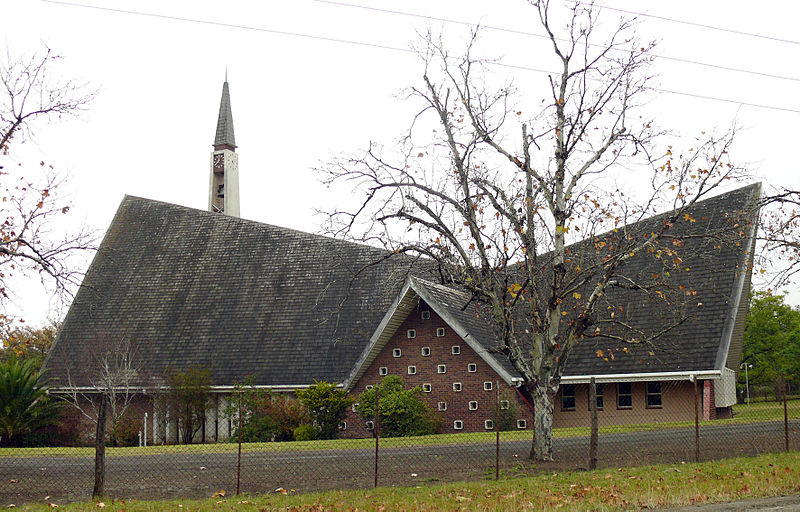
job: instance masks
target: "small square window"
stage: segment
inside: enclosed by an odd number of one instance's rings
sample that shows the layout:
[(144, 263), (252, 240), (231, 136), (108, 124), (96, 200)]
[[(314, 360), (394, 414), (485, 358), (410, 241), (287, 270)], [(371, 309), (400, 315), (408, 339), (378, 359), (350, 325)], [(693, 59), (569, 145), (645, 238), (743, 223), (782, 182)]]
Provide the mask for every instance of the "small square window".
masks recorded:
[(374, 422), (372, 421), (366, 421), (365, 426), (367, 430), (373, 430), (374, 428)]
[(575, 388), (575, 384), (564, 384), (561, 388), (561, 409), (564, 411), (570, 411), (575, 410), (576, 406)]
[(441, 364), (437, 366), (437, 373), (442, 374), (446, 373), (446, 366), (445, 364)]
[(494, 424), (493, 420), (487, 419), (489, 420), (485, 420), (484, 425), (485, 423), (485, 429), (487, 430), (491, 430), (494, 428)]
[(432, 386), (430, 383), (426, 383), (422, 385), (422, 388), (423, 392), (428, 393), (430, 393), (432, 390)]
[(445, 328), (437, 328), (436, 332), (436, 336), (439, 337), (444, 337), (445, 335)]
[(408, 339), (412, 339), (416, 338), (416, 331), (413, 329), (409, 329), (407, 332), (407, 337)]
[(455, 355), (459, 355), (461, 353), (460, 346), (456, 345), (451, 347), (451, 354)]
[(339, 423), (338, 428), (341, 430), (346, 430), (347, 428), (347, 422), (345, 421), (343, 421)]
[(489, 391), (491, 391), (493, 388), (493, 383), (490, 381), (485, 381), (483, 386), (484, 390)]
[(622, 382), (617, 384), (617, 409), (632, 409), (632, 384), (629, 382)]
[(400, 348), (396, 348), (394, 349), (393, 350), (393, 357), (401, 357), (402, 353), (401, 349)]
[(431, 355), (431, 351), (430, 347), (422, 347), (421, 350), (421, 355), (424, 356), (429, 356)]
[(408, 366), (407, 369), (407, 373), (410, 375), (415, 375), (417, 372), (417, 370), (416, 366)]
[(430, 311), (428, 310), (424, 310), (422, 311), (421, 312), (421, 319), (425, 320), (430, 319)]
[(469, 400), (468, 405), (469, 410), (474, 411), (478, 409), (478, 402), (476, 401), (470, 401)]
[(526, 429), (527, 427), (527, 421), (524, 419), (518, 419), (517, 422), (517, 428), (520, 429)]
[(356, 402), (351, 405), (351, 411), (355, 413), (357, 412), (357, 409), (359, 405), (360, 404)]
[(462, 384), (459, 382), (454, 382), (452, 385), (453, 391), (457, 392), (461, 392), (462, 390)]
[(369, 384), (365, 386), (365, 389), (368, 390), (373, 389), (374, 386), (370, 384)]
[(507, 410), (511, 407), (510, 406), (509, 400), (501, 400), (500, 403), (500, 409), (503, 410)]
[(474, 363), (469, 363), (467, 366), (467, 371), (470, 372), (476, 372), (477, 370), (477, 365)]
[(646, 382), (646, 408), (662, 408), (662, 395), (661, 382)]
[(379, 374), (380, 376), (384, 376), (388, 375), (388, 368), (386, 367), (380, 367), (379, 370)]
[(453, 424), (453, 428), (456, 430), (460, 430), (463, 429), (463, 421), (461, 420), (454, 420)]
[(441, 411), (446, 411), (447, 409), (447, 402), (445, 402), (441, 401), (443, 402), (438, 402), (438, 410)]

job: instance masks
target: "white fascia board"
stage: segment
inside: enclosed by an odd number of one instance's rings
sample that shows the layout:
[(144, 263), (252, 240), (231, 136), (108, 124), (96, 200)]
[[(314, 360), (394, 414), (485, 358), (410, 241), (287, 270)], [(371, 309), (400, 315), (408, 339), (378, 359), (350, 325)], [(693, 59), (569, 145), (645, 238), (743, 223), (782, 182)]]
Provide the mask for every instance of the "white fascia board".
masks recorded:
[(423, 287), (415, 287), (413, 281), (411, 285), (418, 295), (425, 300), (428, 305), (466, 342), (468, 346), (478, 354), (504, 381), (508, 385), (516, 385), (516, 381), (522, 379), (513, 376), (501, 366), (499, 362), (478, 342), (476, 341), (464, 327), (446, 312), (437, 307), (437, 302), (428, 296)]
[[(279, 392), (290, 392), (299, 389), (305, 389), (313, 386), (309, 384), (299, 384), (297, 385), (264, 385), (242, 386), (242, 389), (261, 389)], [(53, 394), (86, 393), (97, 393), (101, 391), (98, 388), (90, 386), (79, 386), (75, 387), (54, 387), (48, 389), (48, 393)], [(137, 387), (119, 387), (114, 390), (120, 392), (140, 393), (144, 394), (155, 391), (164, 391), (168, 389), (168, 386), (149, 387), (151, 388), (135, 386)], [(208, 390), (212, 393), (229, 393), (235, 391), (238, 387), (231, 385), (226, 385), (222, 386), (210, 386)], [(343, 384), (337, 384), (336, 388), (344, 388)]]
[(713, 380), (720, 379), (722, 374), (722, 370), (704, 370), (702, 371), (670, 372), (636, 373), (612, 374), (591, 376), (592, 375), (586, 375), (564, 376), (560, 379), (562, 384), (569, 384), (590, 383), (592, 377), (594, 377), (596, 383), (627, 382), (668, 381), (676, 381), (687, 380), (692, 381), (696, 379), (709, 379)]
[[(411, 278), (408, 278), (401, 291), (373, 333), (367, 346), (352, 369), (350, 374), (344, 382), (343, 387), (346, 391), (350, 391), (352, 387), (364, 373), (369, 365), (388, 340), (388, 337), (384, 335), (388, 325), (411, 289)], [(412, 293), (417, 293), (412, 290)]]

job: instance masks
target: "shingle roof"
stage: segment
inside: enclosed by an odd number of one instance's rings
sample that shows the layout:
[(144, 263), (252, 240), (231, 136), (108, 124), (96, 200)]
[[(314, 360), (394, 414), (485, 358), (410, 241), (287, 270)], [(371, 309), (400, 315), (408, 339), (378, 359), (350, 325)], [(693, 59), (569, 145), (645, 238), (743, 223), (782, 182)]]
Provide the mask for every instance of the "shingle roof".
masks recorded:
[[(302, 232), (135, 197), (125, 197), (93, 261), (45, 364), (58, 385), (91, 385), (79, 369), (89, 369), (101, 348), (119, 339), (129, 339), (141, 364), (136, 385), (160, 384), (169, 370), (183, 370), (194, 364), (210, 368), (213, 385), (227, 385), (251, 375), (257, 385), (284, 386), (311, 384), (314, 379), (341, 382), (348, 378), (388, 310), (397, 299), (413, 267), (409, 258), (394, 257), (373, 265), (387, 255), (383, 250)], [(649, 347), (634, 348), (627, 354), (605, 337), (580, 342), (569, 358), (566, 375), (720, 369), (725, 360), (739, 299), (746, 300), (743, 277), (749, 243), (712, 246), (713, 242), (688, 241), (699, 245), (695, 254), (684, 263), (693, 270), (678, 278), (693, 287), (691, 318), (664, 337), (664, 350), (651, 357)], [(423, 298), (462, 326), (509, 373), (516, 375), (510, 363), (498, 352), (491, 319), (483, 307), (458, 290), (432, 283), (418, 261), (413, 269), (416, 290)], [(714, 228), (733, 222), (727, 212), (744, 207), (760, 190), (753, 185), (697, 204), (691, 214), (700, 220), (679, 229)], [(663, 322), (660, 302), (626, 303), (626, 311), (641, 325)], [(627, 270), (632, 273), (650, 273), (653, 258), (632, 259)], [(657, 217), (638, 224), (636, 229), (646, 230), (664, 219)], [(614, 352), (613, 361), (597, 357), (597, 349)], [(624, 295), (609, 298), (624, 302)]]

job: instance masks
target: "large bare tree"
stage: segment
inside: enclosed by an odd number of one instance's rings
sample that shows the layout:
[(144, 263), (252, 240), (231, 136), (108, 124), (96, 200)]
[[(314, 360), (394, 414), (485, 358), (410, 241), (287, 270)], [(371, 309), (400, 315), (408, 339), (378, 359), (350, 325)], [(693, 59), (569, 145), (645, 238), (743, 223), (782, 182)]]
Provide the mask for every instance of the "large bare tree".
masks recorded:
[[(652, 95), (650, 65), (653, 44), (639, 42), (632, 22), (621, 18), (610, 27), (599, 22), (599, 9), (590, 4), (530, 1), (534, 20), (547, 36), (550, 52), (547, 63), (556, 69), (545, 77), (548, 97), (533, 110), (521, 107), (531, 101), (508, 83), (493, 87), (495, 63), (475, 58), (477, 37), (474, 32), (463, 54), (451, 55), (440, 36), (428, 35), (419, 51), (424, 68), (421, 84), (408, 94), (422, 106), (396, 149), (373, 144), (362, 154), (341, 157), (321, 168), (328, 183), (344, 183), (363, 194), (355, 206), (330, 213), (329, 232), (346, 238), (384, 245), (395, 253), (420, 255), (437, 263), (443, 282), (462, 286), (484, 305), (496, 327), (502, 350), (522, 377), (534, 404), (534, 437), (531, 457), (551, 460), (554, 401), (569, 354), (583, 338), (600, 334), (623, 343), (652, 344), (686, 317), (678, 313), (658, 328), (647, 332), (627, 322), (623, 305), (609, 303), (613, 290), (621, 288), (669, 303), (669, 268), (681, 266), (680, 243), (672, 229), (679, 221), (688, 219), (693, 204), (742, 172), (727, 157), (735, 130), (718, 137), (703, 136), (682, 154), (664, 143), (664, 135), (640, 109)], [(652, 253), (665, 269), (644, 283), (624, 272), (626, 262), (643, 252)], [(666, 209), (671, 212), (647, 233), (634, 233), (622, 228)]]
[(8, 296), (7, 282), (14, 274), (37, 275), (53, 286), (56, 292), (70, 292), (80, 281), (79, 263), (72, 261), (71, 256), (92, 248), (93, 236), (83, 229), (68, 233), (57, 229), (58, 219), (70, 210), (69, 202), (58, 196), (62, 181), (51, 165), (41, 161), (34, 167), (18, 162), (12, 165), (13, 148), (32, 137), (37, 123), (53, 121), (82, 112), (95, 96), (85, 84), (63, 79), (58, 74), (58, 63), (62, 58), (46, 48), (40, 52), (21, 57), (14, 56), (9, 49), (0, 59), (0, 195), (0, 303)]

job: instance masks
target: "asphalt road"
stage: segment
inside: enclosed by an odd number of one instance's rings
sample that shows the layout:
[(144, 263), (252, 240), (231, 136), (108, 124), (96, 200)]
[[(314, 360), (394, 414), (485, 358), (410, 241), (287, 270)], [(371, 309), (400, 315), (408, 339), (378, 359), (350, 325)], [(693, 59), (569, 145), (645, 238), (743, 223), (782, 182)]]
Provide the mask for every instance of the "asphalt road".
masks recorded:
[[(231, 494), (236, 489), (237, 453), (192, 453), (132, 455), (107, 458), (106, 491), (111, 497), (146, 499), (184, 497), (202, 498), (222, 489)], [(331, 489), (369, 487), (373, 485), (375, 465), (375, 449), (261, 452), (242, 453), (241, 492), (264, 493), (280, 487), (303, 492)], [(494, 477), (495, 443), (425, 446), (413, 446), (414, 438), (408, 438), (408, 446), (381, 449), (379, 456), (379, 485), (418, 485), (425, 482)], [(89, 499), (93, 483), (94, 457), (56, 457), (0, 457), (0, 505), (42, 500), (46, 496), (55, 503)], [(694, 460), (694, 428), (600, 435), (598, 466), (628, 466)], [(701, 460), (778, 451), (784, 450), (783, 421), (751, 424), (707, 426), (700, 431)], [(533, 467), (526, 461), (531, 441), (500, 441), (500, 463), (504, 474), (585, 468), (588, 464), (588, 437), (554, 439), (555, 462)], [(800, 419), (790, 422), (790, 449), (800, 450)]]

